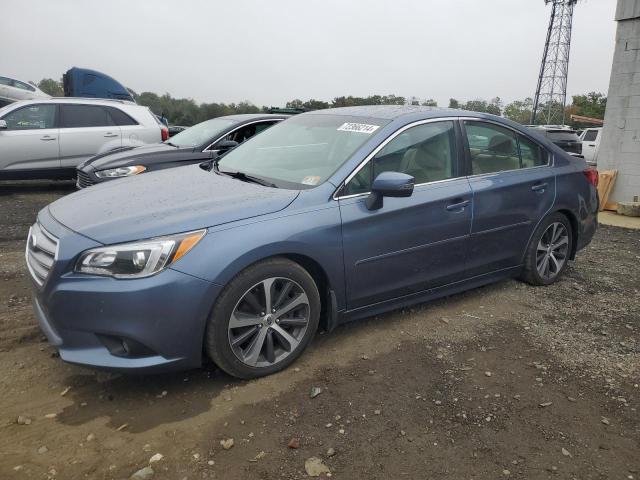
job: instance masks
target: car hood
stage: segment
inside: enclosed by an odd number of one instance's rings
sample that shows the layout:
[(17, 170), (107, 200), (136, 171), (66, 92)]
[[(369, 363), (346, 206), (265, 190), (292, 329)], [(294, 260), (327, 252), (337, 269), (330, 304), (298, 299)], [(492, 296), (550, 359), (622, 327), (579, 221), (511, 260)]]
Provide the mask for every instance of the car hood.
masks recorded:
[(193, 148), (179, 148), (163, 143), (157, 144), (150, 144), (132, 147), (124, 147), (115, 151), (102, 153), (94, 156), (82, 164), (79, 168), (91, 167), (95, 170), (101, 170), (109, 168), (114, 168), (126, 164), (130, 165), (132, 161), (139, 159), (141, 163), (150, 158), (155, 158), (173, 154), (177, 152), (192, 152)]
[(286, 208), (298, 195), (300, 191), (271, 188), (206, 171), (196, 165), (191, 165), (108, 182), (75, 192), (52, 203), (48, 207), (51, 215), (64, 226), (98, 242), (106, 244), (130, 241), (199, 229), (273, 213)]

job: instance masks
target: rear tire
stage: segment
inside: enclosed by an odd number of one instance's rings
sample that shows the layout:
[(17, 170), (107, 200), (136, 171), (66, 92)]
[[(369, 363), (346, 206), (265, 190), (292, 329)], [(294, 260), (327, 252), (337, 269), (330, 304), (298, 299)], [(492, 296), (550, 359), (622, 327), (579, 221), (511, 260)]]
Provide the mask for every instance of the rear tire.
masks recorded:
[(273, 258), (255, 264), (240, 272), (224, 289), (215, 304), (208, 322), (205, 340), (205, 348), (211, 360), (227, 373), (238, 378), (249, 379), (268, 375), (286, 368), (303, 352), (314, 336), (319, 323), (321, 306), (320, 296), (315, 282), (306, 270), (296, 263), (284, 258)]
[(553, 213), (544, 218), (535, 231), (526, 250), (523, 270), (520, 277), (524, 281), (534, 286), (550, 285), (559, 279), (567, 267), (572, 246), (573, 234), (571, 223), (566, 216), (560, 213)]

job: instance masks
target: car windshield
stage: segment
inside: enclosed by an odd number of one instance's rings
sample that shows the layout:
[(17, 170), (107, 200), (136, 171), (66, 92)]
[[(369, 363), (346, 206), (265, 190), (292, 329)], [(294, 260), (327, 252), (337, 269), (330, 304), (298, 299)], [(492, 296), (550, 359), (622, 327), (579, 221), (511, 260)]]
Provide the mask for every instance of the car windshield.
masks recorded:
[(388, 123), (386, 120), (338, 115), (309, 113), (290, 118), (247, 141), (221, 158), (218, 167), (221, 172), (239, 172), (256, 177), (267, 179), (279, 187), (301, 189), (314, 187), (324, 182), (379, 128)]
[(229, 119), (215, 118), (210, 120), (200, 123), (188, 128), (181, 132), (173, 136), (166, 142), (179, 147), (194, 147), (203, 145), (213, 140), (224, 130), (236, 122)]

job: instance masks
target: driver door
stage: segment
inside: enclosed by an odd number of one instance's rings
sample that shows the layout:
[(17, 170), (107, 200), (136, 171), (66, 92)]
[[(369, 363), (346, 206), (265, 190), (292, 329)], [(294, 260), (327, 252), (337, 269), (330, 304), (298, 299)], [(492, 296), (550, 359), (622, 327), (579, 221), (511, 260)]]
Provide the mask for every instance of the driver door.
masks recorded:
[[(461, 173), (458, 125), (453, 121), (438, 121), (418, 124), (397, 132), (378, 148), (377, 152), (346, 184), (340, 192), (339, 202), (342, 220), (343, 247), (347, 290), (347, 306), (349, 310), (414, 293), (460, 280), (464, 275), (469, 235), (471, 226), (472, 196), (468, 180)], [(384, 198), (382, 209), (368, 210), (365, 204), (373, 179), (382, 171), (395, 171), (413, 176), (416, 182), (412, 196), (404, 198)]]

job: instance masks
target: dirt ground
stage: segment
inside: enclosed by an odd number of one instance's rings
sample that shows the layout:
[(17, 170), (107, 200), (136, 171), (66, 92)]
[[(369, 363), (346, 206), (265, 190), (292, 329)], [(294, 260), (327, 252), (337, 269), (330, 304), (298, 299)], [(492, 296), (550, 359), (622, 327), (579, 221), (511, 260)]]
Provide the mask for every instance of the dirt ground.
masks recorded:
[[(159, 453), (164, 458), (152, 463), (153, 479), (306, 479), (305, 460), (316, 456), (336, 479), (494, 479), (499, 478), (640, 479), (640, 232), (604, 226), (555, 287), (534, 288), (516, 281), (507, 281), (428, 304), (343, 326), (330, 334), (319, 335), (301, 359), (285, 372), (256, 381), (237, 381), (211, 368), (170, 375), (139, 377), (100, 373), (63, 363), (38, 330), (30, 306), (30, 293), (23, 260), (24, 239), (38, 209), (71, 190), (69, 183), (0, 184), (0, 479), (127, 479)], [(219, 441), (233, 439), (235, 445), (226, 451)], [(321, 389), (319, 396), (309, 397), (313, 386)]]

